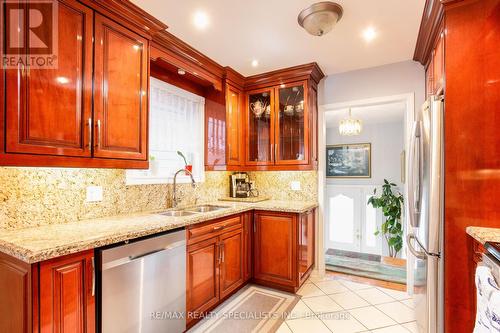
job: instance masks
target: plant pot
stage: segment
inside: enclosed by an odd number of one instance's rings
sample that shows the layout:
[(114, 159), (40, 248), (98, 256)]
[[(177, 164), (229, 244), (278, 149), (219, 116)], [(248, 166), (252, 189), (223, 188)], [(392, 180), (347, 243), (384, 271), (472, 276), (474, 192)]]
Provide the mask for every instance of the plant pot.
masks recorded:
[(192, 173), (192, 167), (194, 166), (190, 165), (186, 165), (185, 167), (186, 173), (185, 171), (185, 175), (189, 175), (189, 173)]

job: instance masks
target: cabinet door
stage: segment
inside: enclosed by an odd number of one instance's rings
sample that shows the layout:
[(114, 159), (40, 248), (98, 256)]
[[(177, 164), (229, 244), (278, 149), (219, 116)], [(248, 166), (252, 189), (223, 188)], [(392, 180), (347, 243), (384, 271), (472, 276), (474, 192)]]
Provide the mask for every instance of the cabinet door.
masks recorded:
[(247, 114), (246, 121), (247, 155), (246, 164), (251, 165), (269, 165), (274, 164), (275, 149), (274, 142), (274, 88), (265, 89), (250, 91), (247, 96)]
[(276, 108), (275, 146), (274, 148), (275, 156), (275, 163), (292, 165), (309, 163), (309, 124), (306, 83), (302, 82), (278, 87), (275, 104)]
[(314, 209), (308, 212), (300, 215), (299, 224), (298, 256), (299, 260), (298, 264), (299, 278), (302, 283), (306, 273), (311, 269), (314, 263), (315, 230), (314, 227), (315, 216)]
[(244, 240), (243, 229), (241, 228), (235, 231), (225, 233), (220, 236), (220, 241), (219, 245), (221, 253), (220, 256), (220, 298), (222, 299), (244, 283)]
[(147, 154), (147, 115), (149, 46), (147, 40), (116, 23), (96, 13), (95, 20), (95, 61), (94, 124), (96, 132), (94, 143), (95, 147), (94, 155), (98, 157), (146, 160)]
[(227, 141), (226, 139), (227, 147), (227, 165), (237, 166), (242, 165), (243, 158), (242, 155), (243, 149), (241, 142), (243, 141), (242, 120), (242, 101), (243, 95), (241, 91), (230, 85), (227, 85), (226, 94), (226, 115)]
[[(187, 312), (200, 314), (206, 311), (218, 302), (219, 298), (219, 269), (220, 255), (219, 251), (218, 236), (210, 239), (188, 246), (187, 261)], [(193, 318), (188, 316), (187, 323), (191, 322)]]
[[(91, 125), (90, 125), (92, 105), (92, 58), (93, 12), (76, 1), (66, 0), (58, 2), (58, 44), (57, 65), (55, 69), (39, 68), (26, 68), (21, 65), (16, 69), (6, 69), (6, 152), (38, 154), (76, 156), (91, 156)], [(44, 25), (37, 28), (37, 34), (42, 35), (51, 34), (51, 31), (44, 31)], [(29, 19), (26, 15), (27, 21), (22, 31), (28, 31)]]
[(254, 240), (254, 277), (259, 280), (289, 286), (296, 286), (297, 259), (296, 255), (297, 233), (297, 223), (295, 214), (263, 212), (256, 212), (254, 216), (255, 229)]
[(39, 307), (40, 305), (40, 333), (66, 332), (71, 333), (95, 332), (95, 298), (94, 300), (95, 275), (93, 269), (93, 251), (85, 252), (67, 256), (40, 263)]

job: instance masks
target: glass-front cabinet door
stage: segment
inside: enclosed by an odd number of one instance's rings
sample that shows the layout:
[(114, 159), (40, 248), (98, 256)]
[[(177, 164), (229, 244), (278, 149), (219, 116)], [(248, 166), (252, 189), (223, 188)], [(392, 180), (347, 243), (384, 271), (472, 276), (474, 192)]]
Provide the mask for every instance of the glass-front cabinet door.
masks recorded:
[(307, 164), (309, 156), (308, 131), (309, 129), (306, 86), (305, 82), (280, 85), (277, 89), (276, 104), (275, 152), (275, 164)]
[(247, 96), (247, 164), (252, 165), (264, 165), (273, 164), (275, 149), (273, 136), (274, 130), (274, 88), (268, 88), (266, 89), (250, 91)]

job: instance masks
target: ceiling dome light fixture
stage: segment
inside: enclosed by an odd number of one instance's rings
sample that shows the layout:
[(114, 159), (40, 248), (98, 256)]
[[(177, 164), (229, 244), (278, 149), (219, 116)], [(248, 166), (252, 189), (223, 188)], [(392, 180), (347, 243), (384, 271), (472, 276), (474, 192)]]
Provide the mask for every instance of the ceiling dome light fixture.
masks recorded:
[(351, 110), (349, 107), (349, 116), (339, 122), (339, 131), (340, 135), (347, 136), (353, 136), (358, 135), (361, 133), (362, 129), (362, 124), (361, 120), (352, 118)]
[(328, 1), (315, 3), (300, 12), (298, 16), (298, 21), (299, 25), (312, 35), (317, 36), (321, 36), (332, 30), (335, 25), (341, 18), (343, 14), (343, 8), (339, 4)]

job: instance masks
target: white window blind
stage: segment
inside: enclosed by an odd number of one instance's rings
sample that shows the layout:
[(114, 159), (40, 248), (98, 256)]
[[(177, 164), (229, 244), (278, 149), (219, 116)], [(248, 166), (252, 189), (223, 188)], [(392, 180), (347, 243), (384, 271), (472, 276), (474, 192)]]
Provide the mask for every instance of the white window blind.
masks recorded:
[[(193, 164), (193, 174), (196, 181), (200, 182), (204, 181), (204, 98), (154, 78), (150, 78), (150, 103), (149, 126), (149, 146), (150, 166), (149, 170), (127, 170), (127, 184), (145, 184), (172, 183), (175, 172), (184, 167), (184, 161), (176, 152), (181, 151), (186, 157), (188, 164)], [(190, 182), (190, 177), (180, 173), (177, 178), (178, 182)]]

